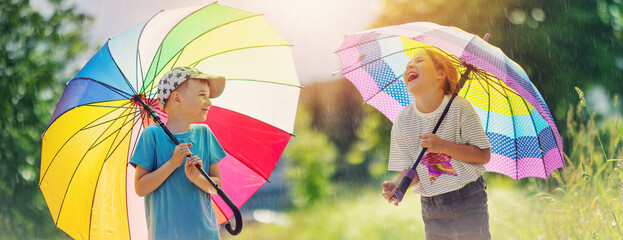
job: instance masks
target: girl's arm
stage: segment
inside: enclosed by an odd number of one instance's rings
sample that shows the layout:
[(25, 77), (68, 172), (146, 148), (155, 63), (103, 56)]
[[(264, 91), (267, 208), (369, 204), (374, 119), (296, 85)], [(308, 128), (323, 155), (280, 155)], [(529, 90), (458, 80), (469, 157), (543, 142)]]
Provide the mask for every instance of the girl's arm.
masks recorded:
[[(394, 201), (394, 195), (399, 185), (408, 169), (405, 169), (398, 174), (394, 181), (386, 181), (382, 184), (383, 190), (382, 194), (385, 199), (390, 203), (392, 203), (397, 206), (398, 206), (398, 202)], [(411, 183), (407, 189), (409, 189), (420, 181), (419, 177), (416, 173)]]
[(454, 158), (463, 162), (474, 164), (480, 164), (482, 165), (488, 163), (490, 158), (490, 148), (481, 149), (477, 147), (472, 145), (458, 144), (443, 140), (434, 134), (425, 134), (420, 136), (422, 140), (421, 145), (424, 148), (428, 148), (427, 152), (439, 153), (443, 153), (449, 155)]

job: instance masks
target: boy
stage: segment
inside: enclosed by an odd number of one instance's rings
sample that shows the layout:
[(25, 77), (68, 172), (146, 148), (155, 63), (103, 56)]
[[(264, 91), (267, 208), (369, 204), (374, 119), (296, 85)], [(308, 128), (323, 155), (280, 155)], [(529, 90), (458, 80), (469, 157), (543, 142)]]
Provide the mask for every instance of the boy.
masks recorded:
[(210, 98), (218, 97), (224, 91), (225, 77), (206, 75), (193, 67), (177, 67), (164, 74), (159, 83), (157, 95), (160, 101), (160, 106), (168, 115), (166, 126), (182, 144), (176, 146), (160, 126), (155, 124), (146, 127), (139, 139), (130, 162), (135, 168), (135, 191), (140, 196), (145, 196), (145, 208), (149, 235), (149, 239), (220, 239), (215, 214), (212, 207), (210, 193), (217, 192), (194, 165), (200, 165), (217, 184), (221, 185), (220, 172), (217, 162), (227, 155), (207, 125), (191, 123), (205, 121), (211, 103)]
[(431, 133), (434, 127), (456, 87), (458, 80), (458, 72), (449, 58), (435, 51), (427, 49), (418, 52), (408, 65), (403, 75), (404, 81), (408, 90), (414, 97), (414, 102), (401, 111), (392, 128), (388, 170), (401, 171), (394, 181), (387, 181), (382, 184), (384, 198), (397, 206), (393, 196), (407, 169), (409, 169), (423, 148), (429, 148), (416, 169), (417, 173), (413, 180), (414, 192), (421, 194), (422, 215), (425, 225), (426, 239), (490, 239), (487, 204), (486, 185), (481, 175), (485, 170), (483, 165), (490, 160), (490, 145), (477, 114), (469, 102), (459, 96), (454, 99), (446, 116), (436, 134)]

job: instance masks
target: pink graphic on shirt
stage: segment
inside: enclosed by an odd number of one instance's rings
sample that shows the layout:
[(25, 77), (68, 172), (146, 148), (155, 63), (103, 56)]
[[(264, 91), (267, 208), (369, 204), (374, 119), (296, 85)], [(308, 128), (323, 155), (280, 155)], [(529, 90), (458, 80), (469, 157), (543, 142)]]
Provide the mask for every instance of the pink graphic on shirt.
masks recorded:
[(431, 183), (432, 184), (437, 178), (443, 174), (446, 174), (452, 176), (458, 176), (455, 170), (450, 163), (451, 157), (445, 154), (441, 153), (426, 153), (422, 159), (421, 164), (427, 166)]

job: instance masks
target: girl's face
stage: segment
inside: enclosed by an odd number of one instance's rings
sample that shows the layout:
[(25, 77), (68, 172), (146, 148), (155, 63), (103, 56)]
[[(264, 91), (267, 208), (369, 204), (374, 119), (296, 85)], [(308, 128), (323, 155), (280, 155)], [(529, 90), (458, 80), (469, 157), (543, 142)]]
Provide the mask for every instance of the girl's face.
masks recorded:
[(418, 93), (422, 93), (425, 91), (433, 91), (438, 89), (442, 89), (444, 77), (443, 71), (437, 70), (433, 61), (425, 51), (419, 51), (408, 64), (403, 75), (403, 79), (408, 90), (411, 94), (415, 95)]

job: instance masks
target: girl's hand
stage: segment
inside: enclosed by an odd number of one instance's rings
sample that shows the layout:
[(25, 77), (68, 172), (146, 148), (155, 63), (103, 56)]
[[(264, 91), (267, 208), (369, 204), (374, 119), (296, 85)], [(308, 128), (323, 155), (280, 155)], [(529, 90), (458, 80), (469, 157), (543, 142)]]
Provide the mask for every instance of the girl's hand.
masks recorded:
[(382, 183), (383, 190), (382, 195), (388, 202), (393, 204), (396, 206), (398, 206), (398, 201), (395, 201), (394, 195), (397, 190), (397, 184), (391, 181), (386, 181)]
[(195, 165), (199, 165), (202, 169), (203, 167), (203, 163), (201, 159), (197, 156), (196, 155), (191, 157), (186, 161), (185, 168), (185, 173), (189, 180), (194, 183), (199, 179), (203, 177), (201, 173), (195, 166)]
[(436, 153), (445, 153), (445, 147), (447, 142), (444, 140), (438, 137), (437, 135), (431, 133), (429, 134), (420, 135), (421, 143), (421, 147), (423, 148), (427, 148), (427, 152)]
[(175, 147), (173, 155), (170, 160), (175, 165), (173, 166), (177, 167), (181, 166), (185, 158), (186, 157), (191, 155), (192, 153), (189, 148), (192, 146), (192, 143), (181, 143)]

